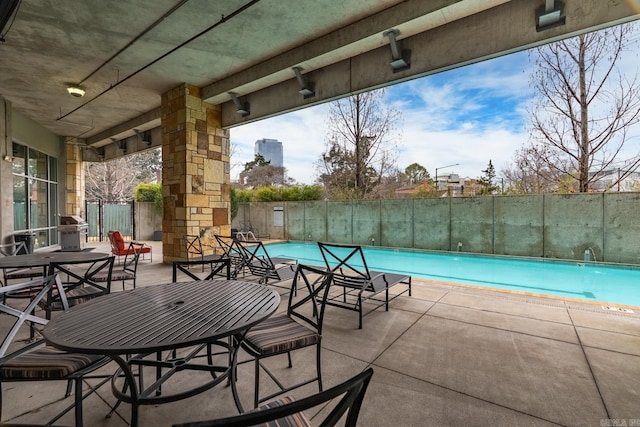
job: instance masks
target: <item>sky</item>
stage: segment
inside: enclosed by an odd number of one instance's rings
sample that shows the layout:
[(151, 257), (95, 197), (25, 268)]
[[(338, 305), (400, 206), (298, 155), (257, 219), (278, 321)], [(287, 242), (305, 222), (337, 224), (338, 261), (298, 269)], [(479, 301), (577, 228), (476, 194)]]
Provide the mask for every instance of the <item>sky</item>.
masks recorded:
[[(462, 177), (479, 178), (491, 159), (498, 178), (512, 162), (516, 151), (529, 141), (527, 112), (533, 95), (530, 83), (531, 68), (529, 54), (525, 51), (386, 87), (386, 101), (402, 113), (398, 124), (401, 134), (398, 142), (397, 167), (402, 171), (415, 161), (425, 167), (433, 178), (437, 174), (456, 173)], [(236, 127), (230, 129), (232, 146), (231, 177), (235, 181), (246, 163), (254, 159), (254, 142), (262, 138), (277, 139), (283, 143), (284, 163), (288, 175), (300, 184), (313, 184), (317, 176), (315, 165), (326, 147), (328, 104), (318, 106)], [(631, 68), (638, 72), (637, 62), (631, 61)], [(640, 146), (640, 138), (635, 138), (635, 146)]]

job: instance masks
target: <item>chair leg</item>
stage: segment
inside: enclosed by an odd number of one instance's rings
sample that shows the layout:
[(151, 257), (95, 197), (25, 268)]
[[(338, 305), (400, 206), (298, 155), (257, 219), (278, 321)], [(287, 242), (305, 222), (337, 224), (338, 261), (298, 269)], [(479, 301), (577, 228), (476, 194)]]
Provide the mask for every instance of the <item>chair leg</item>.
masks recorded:
[(75, 422), (77, 427), (81, 427), (83, 424), (83, 418), (82, 403), (83, 399), (82, 386), (82, 377), (75, 378)]
[(70, 396), (72, 392), (72, 388), (73, 380), (69, 379), (68, 378), (67, 383), (65, 395), (65, 399), (66, 398)]
[(321, 346), (318, 342), (317, 347), (316, 363), (317, 365), (317, 375), (319, 390), (321, 393), (323, 390), (322, 380), (321, 365)]
[(260, 372), (259, 358), (255, 357), (255, 380), (254, 401), (254, 408), (257, 408), (259, 404), (259, 370)]

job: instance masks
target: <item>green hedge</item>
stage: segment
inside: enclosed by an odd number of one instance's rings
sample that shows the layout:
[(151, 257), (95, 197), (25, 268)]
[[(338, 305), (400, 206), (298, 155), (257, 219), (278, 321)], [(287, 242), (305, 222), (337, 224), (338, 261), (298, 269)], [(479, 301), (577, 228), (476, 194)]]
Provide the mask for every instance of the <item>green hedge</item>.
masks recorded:
[(134, 195), (135, 201), (140, 202), (153, 202), (155, 207), (158, 212), (162, 211), (163, 198), (162, 197), (162, 184), (157, 184), (141, 183), (136, 187)]
[(238, 203), (259, 202), (290, 201), (298, 201), (319, 200), (323, 200), (323, 190), (321, 186), (313, 185), (315, 186), (275, 187), (261, 187), (249, 190), (235, 189), (232, 194), (232, 200), (234, 194)]

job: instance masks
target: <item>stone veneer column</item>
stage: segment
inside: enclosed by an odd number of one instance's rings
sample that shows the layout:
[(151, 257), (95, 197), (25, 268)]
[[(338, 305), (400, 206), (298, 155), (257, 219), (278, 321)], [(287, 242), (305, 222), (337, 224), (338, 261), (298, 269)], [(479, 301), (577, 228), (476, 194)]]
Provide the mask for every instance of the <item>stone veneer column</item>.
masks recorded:
[(230, 178), (229, 131), (221, 129), (221, 112), (220, 107), (203, 102), (200, 96), (200, 88), (186, 84), (169, 91), (162, 96), (162, 151), (163, 167), (162, 180), (163, 202), (163, 262), (168, 263), (174, 260), (187, 258), (186, 248), (183, 242), (183, 235), (200, 235), (204, 244), (215, 245), (214, 234), (230, 235)]
[(65, 149), (66, 153), (65, 190), (65, 206), (64, 211), (66, 215), (77, 215), (86, 220), (85, 213), (85, 179), (82, 156), (82, 152), (79, 145), (74, 140), (66, 143)]

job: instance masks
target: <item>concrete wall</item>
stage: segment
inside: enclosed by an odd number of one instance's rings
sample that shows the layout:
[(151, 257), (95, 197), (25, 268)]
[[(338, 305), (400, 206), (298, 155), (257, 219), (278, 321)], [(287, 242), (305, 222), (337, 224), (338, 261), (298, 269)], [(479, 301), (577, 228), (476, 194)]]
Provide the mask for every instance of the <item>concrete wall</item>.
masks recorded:
[[(384, 200), (368, 201), (336, 201), (290, 202), (242, 204), (232, 227), (241, 228), (242, 223), (263, 224), (272, 237), (298, 241), (327, 241), (331, 242), (444, 251), (457, 251), (460, 244), (462, 252), (583, 260), (585, 250), (592, 250), (597, 261), (640, 264), (640, 252), (637, 248), (640, 241), (640, 193), (598, 193), (594, 194), (466, 197), (460, 198)], [(274, 228), (263, 219), (276, 206), (284, 207), (285, 224), (282, 230)]]
[(154, 231), (162, 231), (162, 213), (157, 211), (153, 202), (135, 202), (135, 215), (136, 239), (146, 241), (154, 240)]

